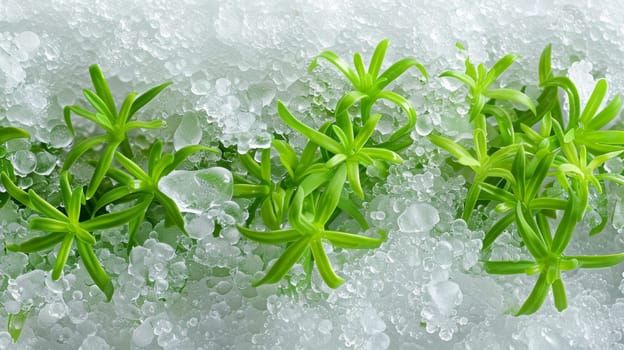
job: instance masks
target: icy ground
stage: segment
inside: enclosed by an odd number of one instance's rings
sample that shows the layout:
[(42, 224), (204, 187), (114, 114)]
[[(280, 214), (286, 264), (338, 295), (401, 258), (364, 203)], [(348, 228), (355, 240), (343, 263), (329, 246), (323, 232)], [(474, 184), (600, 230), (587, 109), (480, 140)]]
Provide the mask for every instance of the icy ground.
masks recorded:
[[(132, 135), (133, 147), (144, 148), (156, 137), (164, 139), (170, 148), (193, 143), (238, 145), (241, 150), (268, 146), (271, 131), (287, 129), (276, 116), (277, 98), (312, 125), (327, 117), (317, 113), (333, 106), (348, 85), (327, 63), (310, 75), (306, 67), (314, 55), (327, 48), (347, 57), (360, 50), (366, 59), (380, 39), (391, 38), (388, 62), (410, 55), (423, 62), (433, 78), (425, 85), (413, 71), (399, 79), (394, 88), (411, 97), (420, 119), (404, 164), (392, 168), (386, 185), (375, 187), (365, 211), (372, 224), (390, 231), (388, 240), (379, 250), (330, 253), (333, 265), (347, 283), (335, 291), (326, 288), (315, 274), (312, 291), (296, 285), (304, 276), (300, 265), (291, 272), (291, 283), (253, 288), (249, 285), (280, 252), (243, 239), (231, 226), (215, 239), (210, 231), (216, 219), (226, 223), (240, 222), (244, 215), (236, 203), (214, 204), (210, 211), (194, 210), (186, 218), (196, 244), (161, 225), (143, 225), (139, 238), (144, 243), (125, 259), (125, 231), (105, 232), (96, 250), (106, 269), (115, 277), (116, 294), (108, 304), (75, 259), (69, 263), (62, 281), (52, 282), (48, 274), (56, 252), (28, 255), (0, 251), (0, 325), (6, 325), (7, 314), (32, 304), (32, 309), (18, 344), (12, 344), (8, 333), (0, 328), (0, 349), (358, 349), (624, 349), (624, 266), (565, 274), (570, 308), (557, 314), (549, 298), (538, 314), (518, 318), (504, 314), (526, 298), (535, 278), (520, 276), (491, 277), (482, 272), (478, 261), (482, 229), (491, 223), (480, 216), (471, 228), (454, 218), (465, 194), (462, 176), (448, 172), (424, 135), (435, 129), (447, 134), (467, 133), (465, 89), (436, 77), (441, 71), (463, 67), (454, 42), (462, 42), (475, 62), (491, 63), (508, 52), (523, 56), (502, 79), (508, 86), (536, 85), (539, 52), (552, 42), (555, 69), (567, 68), (582, 92), (592, 88), (594, 78), (607, 77), (612, 95), (624, 89), (624, 10), (619, 1), (480, 1), (477, 6), (471, 1), (228, 1), (182, 0), (176, 1), (0, 0), (0, 124), (24, 127), (33, 135), (31, 142), (15, 141), (6, 145), (24, 187), (30, 185), (49, 198), (58, 191), (59, 155), (72, 141), (62, 119), (62, 106), (82, 101), (81, 89), (90, 85), (87, 66), (98, 62), (108, 78), (116, 98), (170, 79), (175, 83), (142, 113), (143, 118), (166, 118), (168, 127), (158, 132)], [(588, 241), (585, 224), (569, 248), (588, 254), (624, 251), (624, 188), (609, 188), (607, 204), (613, 219), (602, 234)], [(27, 231), (27, 214), (11, 204), (0, 210), (0, 245), (36, 234)], [(498, 257), (516, 258), (521, 250), (502, 243), (494, 249)], [(91, 123), (75, 122), (80, 136), (92, 133)], [(86, 182), (90, 168), (85, 164), (74, 168)], [(189, 207), (207, 204), (191, 197)], [(37, 145), (42, 142), (53, 146), (49, 153)]]

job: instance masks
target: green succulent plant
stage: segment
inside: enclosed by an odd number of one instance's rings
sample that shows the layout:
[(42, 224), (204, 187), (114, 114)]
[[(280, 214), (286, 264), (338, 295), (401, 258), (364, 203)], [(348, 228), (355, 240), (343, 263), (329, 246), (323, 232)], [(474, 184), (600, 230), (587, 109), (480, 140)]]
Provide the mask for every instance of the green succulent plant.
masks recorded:
[(106, 132), (102, 135), (89, 137), (75, 145), (67, 155), (63, 167), (63, 171), (67, 170), (87, 151), (101, 144), (106, 144), (101, 154), (86, 192), (86, 198), (90, 199), (94, 195), (112, 163), (116, 151), (119, 147), (128, 155), (132, 154), (127, 138), (127, 132), (136, 129), (154, 129), (161, 128), (164, 124), (161, 120), (145, 121), (131, 121), (132, 117), (171, 83), (167, 82), (150, 89), (137, 97), (137, 92), (130, 93), (125, 99), (118, 112), (107, 82), (98, 65), (93, 65), (88, 69), (96, 92), (87, 89), (83, 90), (84, 96), (95, 110), (95, 113), (77, 105), (65, 106), (64, 111), (64, 119), (70, 131), (74, 134), (74, 130), (71, 118), (71, 112), (95, 123)]

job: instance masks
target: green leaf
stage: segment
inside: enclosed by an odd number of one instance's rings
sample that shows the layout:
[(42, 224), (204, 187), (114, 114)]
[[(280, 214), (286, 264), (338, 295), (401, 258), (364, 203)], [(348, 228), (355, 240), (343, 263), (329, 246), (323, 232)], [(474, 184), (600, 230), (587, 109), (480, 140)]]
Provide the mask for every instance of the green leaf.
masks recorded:
[(110, 110), (106, 103), (95, 93), (90, 90), (84, 88), (83, 93), (85, 97), (89, 102), (96, 110), (98, 112), (108, 117), (110, 123), (112, 123), (116, 120), (114, 118), (116, 114), (114, 110)]
[(380, 75), (378, 80), (385, 80), (380, 84), (378, 85), (379, 89), (383, 89), (388, 85), (395, 80), (411, 67), (416, 67), (427, 81), (428, 79), (428, 74), (426, 70), (422, 64), (412, 58), (405, 58), (400, 60), (393, 64)]
[(38, 195), (31, 189), (30, 189), (28, 193), (29, 198), (35, 210), (44, 215), (50, 218), (55, 219), (61, 221), (67, 220), (66, 216), (61, 212), (57, 209), (51, 205)]
[(112, 116), (116, 116), (116, 109), (114, 101), (107, 82), (99, 66), (95, 64), (89, 67), (89, 71), (93, 85), (97, 93), (98, 99), (103, 102), (107, 110), (109, 110)]
[(485, 271), (491, 274), (507, 275), (510, 274), (525, 274), (527, 270), (532, 269), (539, 267), (539, 264), (533, 261), (527, 261), (522, 260), (518, 261), (485, 261), (484, 264)]
[(562, 88), (566, 93), (568, 97), (570, 109), (569, 112), (569, 121), (568, 126), (566, 130), (576, 127), (578, 121), (580, 106), (580, 99), (575, 85), (569, 78), (565, 77), (553, 77), (541, 83), (542, 86), (552, 86)]
[(157, 129), (162, 128), (165, 124), (163, 121), (159, 120), (153, 120), (149, 121), (130, 121), (126, 123), (125, 127), (126, 131), (128, 131), (134, 129)]
[(347, 174), (347, 169), (348, 165), (344, 166), (340, 166), (333, 175), (318, 202), (318, 210), (315, 216), (315, 221), (321, 225), (325, 225), (337, 207), (345, 181)]
[(367, 142), (373, 134), (378, 123), (382, 116), (379, 114), (375, 114), (369, 118), (360, 129), (357, 134), (354, 140), (353, 145), (353, 149), (359, 149), (363, 147)]
[(276, 149), (279, 154), (280, 161), (284, 166), (288, 172), (290, 177), (294, 179), (295, 177), (295, 170), (297, 166), (298, 162), (297, 155), (294, 149), (288, 143), (281, 140), (274, 139), (272, 142), (272, 146)]
[(480, 182), (474, 182), (470, 187), (465, 201), (463, 210), (462, 219), (467, 222), (469, 221), (478, 200), (480, 193)]
[(52, 280), (58, 280), (60, 277), (64, 267), (67, 261), (74, 239), (74, 235), (66, 235), (62, 243), (57, 256), (53, 270), (52, 275)]
[(301, 238), (303, 235), (294, 229), (290, 229), (267, 231), (262, 231), (252, 230), (241, 226), (237, 226), (240, 233), (246, 237), (256, 242), (267, 244), (281, 244), (287, 242), (292, 242), (297, 240)]
[(151, 183), (151, 178), (135, 163), (130, 159), (119, 152), (115, 152), (115, 158), (119, 164), (129, 172), (133, 176), (138, 179), (147, 183)]
[(314, 260), (321, 276), (326, 284), (331, 288), (337, 288), (344, 283), (343, 279), (335, 274), (332, 267), (328, 257), (323, 248), (320, 239), (312, 239), (310, 242), (310, 246)]
[(158, 141), (153, 142), (149, 149), (148, 168), (149, 173), (147, 174), (151, 177), (153, 174), (153, 170), (161, 158), (162, 156), (162, 152), (163, 144), (161, 140), (156, 140)]
[(357, 221), (361, 228), (365, 230), (369, 228), (368, 223), (365, 218), (360, 211), (360, 207), (348, 198), (341, 196), (338, 204), (338, 208), (342, 211), (346, 213), (350, 216)]
[(490, 229), (486, 234), (483, 240), (483, 246), (482, 250), (487, 250), (491, 245), (510, 224), (514, 222), (515, 216), (513, 212), (506, 215), (496, 222)]
[(540, 57), (539, 68), (539, 79), (540, 85), (543, 85), (545, 81), (549, 80), (552, 76), (551, 61), (551, 53), (552, 45), (550, 44), (544, 48)]
[(458, 144), (451, 140), (437, 135), (431, 134), (427, 137), (429, 137), (430, 141), (437, 146), (445, 150), (455, 157), (460, 164), (471, 167), (480, 167), (480, 162), (475, 159), (467, 150)]
[(385, 56), (386, 51), (390, 41), (387, 39), (381, 41), (377, 46), (372, 56), (369, 66), (368, 74), (374, 79), (376, 79), (379, 72)]
[(624, 261), (624, 253), (619, 253), (615, 254), (595, 256), (566, 256), (566, 258), (575, 260), (578, 262), (578, 266), (584, 268), (601, 268), (610, 267), (618, 264)]
[(84, 194), (81, 188), (76, 188), (73, 192), (68, 203), (66, 203), (67, 207), (66, 206), (67, 214), (69, 220), (74, 222), (78, 222), (80, 217), (81, 206), (84, 199)]
[(91, 246), (77, 239), (76, 243), (77, 249), (80, 256), (87, 271), (94, 282), (103, 293), (105, 294), (107, 301), (110, 301), (114, 292), (114, 287), (108, 275), (101, 265)]
[(347, 62), (339, 56), (333, 52), (329, 51), (324, 51), (317, 55), (313, 60), (309, 66), (308, 71), (311, 72), (317, 66), (319, 58), (323, 58), (332, 64), (342, 72), (352, 84), (354, 86), (359, 86), (359, 80), (357, 76), (353, 70), (349, 66)]
[(30, 136), (28, 132), (22, 129), (13, 127), (0, 127), (0, 144), (2, 144), (10, 140), (20, 138), (29, 138)]
[(476, 83), (474, 79), (470, 76), (466, 74), (460, 72), (450, 71), (446, 71), (441, 74), (440, 73), (440, 77), (445, 78), (452, 78), (457, 80), (463, 83), (469, 87), (472, 90), (476, 89)]
[(53, 248), (57, 244), (61, 242), (64, 238), (66, 234), (65, 232), (57, 232), (46, 235), (35, 237), (25, 242), (18, 244), (7, 244), (6, 247), (8, 250), (16, 252), (31, 253), (49, 249)]
[(137, 94), (136, 92), (131, 92), (133, 93), (128, 94), (124, 100), (120, 109), (119, 114), (119, 119), (124, 122), (127, 122), (129, 119), (128, 115), (129, 115), (131, 107), (132, 106)]
[(148, 90), (136, 98), (133, 102), (129, 112), (127, 118), (126, 122), (133, 117), (136, 112), (142, 108), (159, 94), (163, 90), (167, 87), (173, 83), (171, 82), (166, 82)]
[(600, 106), (605, 95), (607, 90), (607, 83), (605, 79), (601, 79), (597, 81), (597, 82), (591, 95), (588, 100), (580, 118), (580, 122), (586, 125), (590, 121), (597, 111)]
[(395, 139), (403, 135), (411, 133), (414, 128), (416, 124), (416, 113), (412, 105), (407, 99), (400, 95), (394, 92), (390, 91), (383, 91), (376, 96), (380, 99), (384, 99), (394, 103), (402, 109), (406, 113), (408, 120), (407, 124), (399, 128), (391, 137), (391, 139)]
[(483, 182), (478, 183), (474, 183), (481, 188), (481, 198), (484, 198), (483, 194), (488, 193), (487, 199), (493, 199), (505, 203), (516, 203), (516, 198), (512, 194), (499, 187)]
[(17, 342), (21, 333), (28, 316), (30, 310), (21, 310), (14, 314), (9, 314), (8, 319), (7, 330), (11, 337), (14, 343)]
[(349, 182), (349, 186), (353, 191), (360, 199), (364, 199), (364, 193), (361, 185), (359, 169), (359, 164), (356, 162), (350, 161), (346, 163), (346, 168), (347, 178)]
[(567, 307), (567, 299), (565, 291), (565, 287), (561, 278), (554, 280), (552, 287), (553, 295), (555, 306), (559, 312), (564, 311)]
[(284, 122), (289, 126), (300, 133), (319, 146), (335, 154), (344, 152), (341, 145), (328, 136), (309, 127), (298, 120), (291, 114), (281, 101), (278, 101), (278, 113)]
[(304, 252), (308, 249), (312, 236), (306, 235), (290, 245), (273, 265), (262, 279), (252, 284), (255, 287), (264, 284), (270, 284), (279, 282), (282, 278), (302, 256)]
[[(141, 212), (138, 216), (131, 220), (128, 224), (128, 239), (127, 252), (128, 256), (130, 255), (133, 247), (137, 244), (136, 240), (136, 236), (144, 219), (145, 212)], [(150, 198), (146, 199), (151, 202)]]
[(369, 97), (370, 96), (359, 91), (351, 91), (342, 97), (339, 101), (336, 107), (335, 114), (337, 122), (337, 125), (341, 128), (348, 134), (353, 132), (352, 124), (348, 114), (349, 109), (357, 103)]
[(49, 218), (43, 217), (37, 217), (32, 219), (29, 223), (29, 229), (37, 231), (56, 232), (66, 232), (69, 230), (67, 222)]
[(532, 101), (528, 96), (521, 92), (516, 90), (510, 89), (506, 89), (503, 88), (499, 89), (492, 89), (484, 91), (483, 94), (487, 97), (500, 100), (506, 100), (511, 101), (517, 103), (526, 107), (530, 110), (535, 114), (537, 113), (535, 106)]
[(80, 222), (80, 226), (87, 231), (92, 231), (108, 229), (123, 225), (127, 223), (142, 212), (144, 212), (148, 204), (144, 203), (140, 203), (132, 207), (119, 211), (100, 215), (85, 221)]
[(510, 116), (507, 111), (500, 107), (495, 105), (487, 104), (483, 106), (482, 112), (487, 115), (491, 115), (495, 117), (499, 130), (500, 134), (503, 139), (505, 145), (509, 145), (514, 143), (514, 139), (515, 137), (514, 133), (513, 124)]
[(244, 184), (234, 184), (234, 197), (262, 197), (266, 196), (270, 193), (271, 189), (270, 187), (266, 185)]
[(162, 193), (163, 192), (158, 191), (155, 195), (156, 200), (165, 210), (168, 219), (185, 234), (187, 234), (184, 224), (184, 219), (180, 210), (175, 202), (170, 198)]
[(549, 290), (549, 286), (546, 281), (546, 273), (541, 273), (531, 293), (525, 302), (515, 316), (528, 315), (533, 313), (537, 311), (544, 302), (548, 294)]
[(386, 240), (386, 236), (382, 234), (380, 238), (376, 238), (348, 233), (336, 231), (323, 231), (323, 237), (331, 242), (331, 244), (337, 247), (351, 249), (372, 249), (377, 248)]
[(103, 208), (107, 205), (122, 199), (133, 193), (129, 186), (123, 185), (114, 188), (108, 191), (98, 198), (93, 211), (96, 212)]
[(524, 209), (523, 210), (522, 205), (519, 201), (516, 206), (516, 220), (518, 231), (531, 255), (537, 259), (547, 256), (547, 250), (541, 236), (536, 233), (533, 227), (529, 222)]
[(619, 115), (622, 108), (622, 98), (618, 95), (601, 111), (590, 120), (586, 125), (586, 129), (591, 130), (596, 130), (600, 129), (606, 125)]
[(492, 66), (485, 79), (483, 87), (487, 87), (491, 84), (506, 71), (513, 62), (519, 58), (519, 55), (509, 54), (503, 57)]
[(108, 141), (108, 137), (105, 135), (101, 135), (88, 138), (75, 145), (67, 155), (65, 158), (62, 169), (62, 171), (68, 170), (78, 158), (84, 154), (84, 153), (98, 145), (104, 143)]
[(358, 153), (362, 155), (369, 156), (370, 158), (383, 160), (394, 163), (402, 163), (403, 159), (396, 153), (392, 151), (382, 148), (377, 148), (368, 147), (361, 149)]
[(91, 199), (97, 190), (105, 176), (108, 170), (111, 166), (118, 144), (114, 143), (109, 143), (104, 149), (101, 154), (98, 162), (96, 166), (90, 182), (87, 188), (86, 195), (86, 199)]
[(34, 209), (29, 196), (26, 192), (21, 189), (14, 184), (6, 173), (2, 172), (0, 175), (3, 185), (8, 193), (16, 200), (29, 208)]

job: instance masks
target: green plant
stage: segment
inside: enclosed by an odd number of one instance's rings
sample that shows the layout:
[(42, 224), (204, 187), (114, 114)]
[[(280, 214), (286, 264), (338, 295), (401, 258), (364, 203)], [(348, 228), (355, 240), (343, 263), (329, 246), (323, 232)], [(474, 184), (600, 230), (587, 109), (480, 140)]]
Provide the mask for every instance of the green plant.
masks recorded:
[[(306, 125), (291, 114), (282, 102), (278, 100), (277, 113), (287, 125), (309, 140), (300, 155), (286, 140), (274, 138), (272, 146), (279, 153), (279, 159), (286, 171), (276, 182), (272, 175), (270, 150), (263, 150), (258, 164), (249, 153), (239, 157), (242, 164), (255, 179), (249, 179), (238, 176), (234, 191), (235, 197), (257, 198), (250, 207), (251, 213), (247, 225), (252, 223), (256, 209), (260, 206), (263, 223), (272, 230), (267, 231), (253, 230), (239, 225), (240, 232), (249, 239), (266, 244), (286, 244), (286, 249), (261, 280), (254, 285), (279, 282), (296, 263), (305, 257), (306, 272), (310, 272), (313, 261), (326, 284), (335, 289), (344, 281), (333, 270), (322, 245), (324, 240), (336, 247), (346, 249), (372, 249), (380, 246), (386, 238), (385, 232), (380, 232), (379, 238), (331, 230), (331, 222), (341, 213), (345, 213), (355, 219), (364, 230), (369, 227), (361, 212), (358, 203), (344, 187), (346, 180), (353, 194), (360, 200), (366, 198), (360, 174), (364, 166), (386, 167), (385, 162), (400, 163), (403, 159), (394, 151), (408, 145), (411, 141), (409, 134), (414, 127), (416, 115), (412, 106), (405, 98), (393, 92), (383, 90), (389, 83), (397, 78), (410, 67), (415, 66), (426, 76), (426, 72), (421, 64), (410, 58), (399, 61), (378, 76), (388, 43), (385, 39), (377, 46), (367, 73), (364, 69), (361, 56), (357, 53), (354, 60), (357, 74), (347, 66), (345, 62), (332, 52), (326, 51), (317, 56), (328, 60), (340, 69), (354, 85), (356, 89), (343, 96), (338, 103), (334, 113), (335, 121), (325, 123), (317, 130)], [(408, 123), (394, 132), (386, 142), (377, 144), (371, 140), (381, 114), (370, 115), (373, 104), (379, 99), (387, 99), (401, 106), (408, 116)], [(360, 106), (358, 118), (351, 118), (350, 109), (356, 105)], [(316, 63), (316, 58), (311, 65), (312, 70)]]
[[(497, 62), (488, 73), (482, 64), (476, 70), (467, 58), (465, 73), (445, 72), (441, 76), (458, 79), (468, 85), (471, 98), (470, 118), (474, 125), (474, 147), (476, 156), (454, 141), (435, 134), (430, 136), (431, 142), (451, 153), (460, 165), (471, 167), (474, 175), (465, 204), (463, 218), (470, 219), (478, 201), (484, 204), (493, 203), (497, 212), (504, 214), (487, 232), (483, 241), (483, 262), (485, 270), (492, 274), (516, 274), (539, 275), (532, 291), (521, 307), (517, 310), (516, 315), (531, 314), (538, 310), (552, 289), (555, 306), (560, 312), (567, 307), (567, 298), (561, 272), (582, 268), (597, 268), (608, 267), (624, 261), (624, 253), (596, 256), (566, 255), (565, 250), (589, 205), (590, 184), (598, 194), (603, 192), (602, 182), (606, 180), (624, 184), (622, 175), (599, 171), (603, 163), (623, 153), (621, 131), (600, 130), (619, 114), (622, 104), (618, 96), (601, 111), (597, 112), (606, 93), (606, 81), (599, 80), (582, 113), (576, 87), (568, 77), (555, 75), (551, 68), (551, 46), (547, 46), (541, 56), (539, 67), (540, 86), (544, 87), (535, 108), (528, 97), (519, 91), (488, 89), (517, 56), (508, 55)], [(490, 260), (491, 246), (504, 230), (513, 224), (516, 228), (519, 238), (533, 260), (507, 261)], [(512, 101), (527, 106), (533, 115), (523, 111), (509, 110), (495, 103), (500, 99)], [(487, 132), (489, 128), (488, 119), (491, 115), (495, 118), (499, 130), (496, 142), (488, 141)], [(570, 107), (567, 116), (557, 93), (558, 88), (565, 90)], [(557, 184), (561, 186), (563, 194), (560, 198), (548, 195), (546, 190)], [(557, 230), (552, 235), (550, 220), (559, 217)], [(597, 233), (604, 227), (604, 222), (590, 232)], [(534, 129), (539, 122), (539, 130)]]
[(18, 244), (10, 244), (6, 245), (7, 250), (29, 253), (50, 249), (60, 243), (61, 244), (52, 273), (52, 280), (59, 279), (70, 254), (72, 246), (75, 240), (77, 250), (87, 271), (94, 282), (106, 296), (109, 301), (112, 296), (114, 289), (109, 277), (100, 264), (92, 246), (96, 243), (96, 239), (90, 232), (113, 228), (123, 225), (131, 220), (144, 210), (144, 204), (139, 204), (128, 209), (101, 215), (85, 220), (81, 218), (81, 206), (86, 204), (83, 189), (79, 187), (71, 189), (68, 171), (61, 174), (61, 193), (64, 206), (64, 213), (47, 202), (32, 190), (27, 193), (18, 188), (5, 173), (1, 174), (2, 182), (10, 196), (42, 216), (30, 220), (29, 226), (30, 230), (49, 232), (49, 234), (39, 236)]
[(127, 138), (127, 133), (134, 129), (155, 129), (163, 126), (163, 122), (158, 120), (150, 121), (131, 121), (132, 117), (171, 83), (167, 82), (150, 89), (137, 97), (137, 92), (130, 93), (125, 99), (118, 112), (107, 82), (98, 65), (93, 65), (88, 68), (96, 92), (84, 88), (83, 92), (85, 97), (96, 111), (95, 113), (76, 105), (66, 106), (64, 110), (64, 119), (70, 131), (74, 134), (74, 130), (71, 120), (71, 112), (93, 122), (105, 130), (105, 134), (88, 138), (75, 145), (67, 155), (63, 167), (64, 171), (69, 169), (79, 157), (89, 150), (101, 144), (106, 144), (97, 164), (86, 192), (86, 198), (90, 199), (95, 193), (111, 165), (116, 151), (120, 147), (125, 154), (131, 157), (132, 153)]

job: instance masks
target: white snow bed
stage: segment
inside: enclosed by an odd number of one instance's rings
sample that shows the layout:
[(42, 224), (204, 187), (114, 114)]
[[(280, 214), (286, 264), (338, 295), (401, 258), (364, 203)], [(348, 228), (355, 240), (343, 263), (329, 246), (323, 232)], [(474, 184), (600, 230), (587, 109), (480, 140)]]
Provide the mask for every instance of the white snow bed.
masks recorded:
[[(26, 255), (0, 249), (0, 349), (431, 349), (624, 349), (624, 266), (564, 273), (569, 307), (559, 314), (550, 295), (537, 314), (516, 317), (508, 313), (523, 303), (533, 287), (535, 276), (490, 276), (479, 263), (481, 241), (495, 211), (482, 209), (470, 226), (458, 218), (466, 193), (464, 175), (439, 170), (446, 157), (425, 138), (433, 130), (458, 138), (471, 138), (466, 87), (437, 76), (446, 69), (463, 70), (464, 56), (454, 45), (461, 42), (473, 62), (491, 65), (508, 52), (522, 56), (500, 80), (507, 87), (527, 86), (526, 93), (536, 99), (539, 54), (548, 43), (553, 44), (553, 69), (566, 71), (578, 87), (582, 99), (586, 99), (598, 78), (607, 78), (610, 99), (624, 90), (624, 8), (620, 1), (331, 1), (239, 1), (183, 0), (176, 1), (0, 0), (0, 125), (25, 128), (33, 136), (28, 140), (14, 140), (5, 145), (22, 187), (33, 187), (45, 198), (58, 194), (58, 178), (64, 154), (73, 140), (63, 120), (63, 106), (85, 102), (81, 90), (91, 86), (87, 67), (99, 63), (118, 102), (131, 91), (141, 91), (168, 80), (174, 83), (143, 110), (139, 119), (166, 119), (166, 129), (130, 134), (132, 146), (141, 151), (160, 138), (169, 149), (191, 144), (237, 146), (241, 152), (269, 146), (273, 132), (291, 133), (276, 114), (278, 99), (308, 124), (319, 126), (349, 87), (348, 81), (324, 61), (311, 73), (307, 69), (313, 57), (329, 49), (348, 59), (357, 51), (368, 59), (380, 39), (391, 39), (386, 64), (411, 55), (426, 67), (431, 78), (425, 83), (416, 70), (407, 72), (390, 87), (409, 97), (420, 118), (410, 147), (401, 153), (405, 162), (391, 167), (389, 176), (366, 195), (365, 214), (371, 225), (388, 231), (388, 240), (376, 250), (327, 250), (336, 272), (347, 281), (336, 290), (326, 287), (315, 270), (311, 288), (305, 288), (303, 266), (295, 265), (288, 280), (255, 288), (251, 286), (284, 248), (261, 245), (241, 237), (233, 224), (245, 221), (246, 209), (216, 190), (182, 181), (184, 188), (166, 188), (185, 203), (188, 238), (160, 224), (143, 224), (138, 237), (141, 243), (127, 257), (125, 228), (104, 232), (94, 250), (113, 279), (115, 293), (110, 303), (92, 282), (77, 258), (70, 261), (60, 281), (51, 281), (50, 272), (57, 250)], [(602, 234), (590, 238), (587, 233), (597, 218), (591, 210), (580, 225), (568, 250), (592, 254), (624, 252), (624, 188), (609, 185), (602, 206), (607, 206), (610, 219)], [(37, 234), (28, 230), (29, 212), (10, 202), (0, 210), (0, 245)], [(510, 232), (493, 245), (493, 256), (507, 260), (519, 259), (524, 252)], [(31, 307), (19, 341), (14, 344), (6, 328), (8, 313)], [(84, 161), (71, 169), (85, 185), (93, 169)], [(98, 132), (91, 123), (76, 118), (75, 127), (79, 137)], [(219, 238), (212, 235), (216, 221), (225, 226)], [(183, 168), (170, 176), (190, 177)], [(621, 161), (608, 164), (621, 170)], [(214, 167), (216, 156), (207, 162)]]

